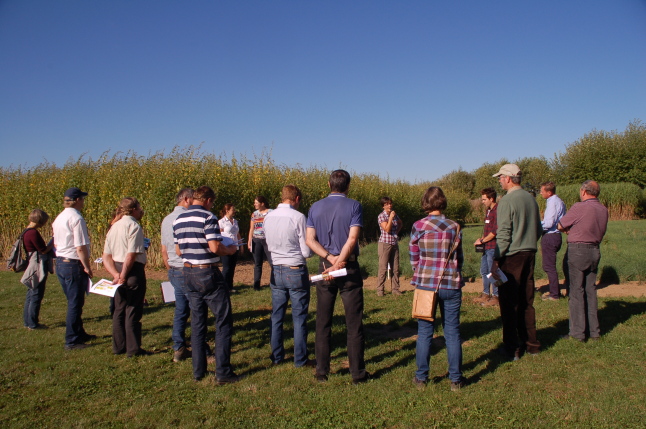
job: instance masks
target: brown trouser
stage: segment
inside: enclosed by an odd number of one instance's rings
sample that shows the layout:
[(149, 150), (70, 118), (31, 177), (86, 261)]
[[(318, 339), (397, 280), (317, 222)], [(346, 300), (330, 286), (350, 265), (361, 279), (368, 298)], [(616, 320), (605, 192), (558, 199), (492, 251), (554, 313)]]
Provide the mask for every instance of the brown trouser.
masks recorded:
[(533, 305), (535, 292), (534, 287), (534, 276), (535, 252), (526, 251), (507, 256), (501, 259), (499, 266), (509, 280), (499, 287), (499, 302), (503, 328), (503, 343), (510, 353), (526, 347), (527, 352), (536, 353), (540, 351), (540, 345), (536, 333), (535, 310)]

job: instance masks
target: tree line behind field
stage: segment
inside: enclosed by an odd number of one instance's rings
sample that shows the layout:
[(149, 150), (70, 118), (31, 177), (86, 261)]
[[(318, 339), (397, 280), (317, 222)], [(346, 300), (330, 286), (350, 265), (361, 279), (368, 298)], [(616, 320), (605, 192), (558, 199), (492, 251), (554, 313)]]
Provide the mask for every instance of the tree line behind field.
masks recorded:
[[(150, 265), (161, 266), (159, 231), (162, 219), (173, 210), (175, 196), (180, 188), (207, 185), (216, 190), (217, 198), (213, 211), (219, 215), (219, 209), (226, 203), (235, 203), (242, 236), (246, 236), (255, 195), (265, 195), (273, 207), (280, 202), (280, 192), (284, 184), (293, 183), (302, 190), (303, 198), (300, 210), (306, 214), (313, 202), (328, 195), (327, 181), (331, 169), (315, 167), (304, 168), (276, 164), (266, 152), (253, 158), (223, 158), (191, 146), (187, 148), (174, 148), (168, 155), (162, 152), (143, 157), (134, 152), (113, 154), (105, 153), (95, 160), (83, 156), (60, 167), (50, 163), (43, 163), (29, 169), (0, 168), (0, 191), (5, 196), (0, 204), (0, 257), (5, 258), (16, 237), (27, 224), (27, 216), (32, 209), (39, 208), (50, 214), (50, 223), (62, 209), (62, 197), (67, 187), (76, 186), (89, 193), (83, 213), (92, 239), (92, 258), (100, 256), (112, 213), (121, 198), (131, 195), (139, 200), (146, 213), (141, 222), (146, 235), (152, 242), (149, 254)], [(588, 178), (601, 182), (601, 201), (608, 206), (612, 219), (629, 219), (644, 216), (646, 175), (646, 126), (635, 120), (622, 132), (592, 131), (566, 147), (566, 151), (549, 160), (543, 157), (515, 160), (523, 172), (523, 187), (535, 193), (542, 182), (553, 180), (557, 185), (557, 192), (569, 207), (577, 201), (579, 184)], [(502, 193), (497, 180), (491, 176), (508, 160), (502, 159), (494, 163), (486, 163), (472, 172), (456, 170), (433, 182), (411, 184), (403, 181), (384, 179), (378, 175), (353, 173), (349, 196), (361, 202), (364, 209), (363, 243), (377, 240), (379, 233), (377, 217), (382, 210), (379, 198), (387, 194), (394, 200), (394, 208), (403, 220), (403, 233), (409, 232), (413, 222), (425, 216), (420, 207), (421, 196), (429, 185), (441, 186), (448, 197), (447, 216), (464, 223), (482, 222), (483, 210), (479, 201), (481, 188), (493, 187)], [(43, 227), (43, 236), (51, 235), (50, 225)], [(538, 196), (539, 207), (544, 208), (544, 201)]]

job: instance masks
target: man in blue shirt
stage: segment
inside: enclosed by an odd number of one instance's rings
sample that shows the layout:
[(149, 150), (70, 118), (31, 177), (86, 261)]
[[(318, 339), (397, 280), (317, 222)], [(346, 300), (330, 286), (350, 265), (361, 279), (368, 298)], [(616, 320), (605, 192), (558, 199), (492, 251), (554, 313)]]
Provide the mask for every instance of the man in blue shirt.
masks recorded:
[(560, 297), (558, 272), (556, 266), (557, 254), (561, 247), (562, 243), (562, 239), (561, 234), (557, 227), (559, 221), (566, 214), (566, 207), (563, 201), (555, 194), (556, 190), (556, 186), (553, 182), (550, 181), (540, 184), (540, 194), (546, 201), (546, 207), (542, 221), (543, 235), (541, 241), (542, 267), (549, 279), (549, 291), (542, 295), (543, 300), (557, 301)]
[(363, 314), (363, 281), (357, 259), (359, 252), (358, 239), (362, 225), (362, 207), (359, 202), (347, 197), (350, 181), (350, 174), (344, 170), (336, 170), (331, 173), (328, 184), (331, 192), (327, 197), (314, 203), (310, 209), (307, 222), (306, 242), (313, 252), (320, 256), (319, 273), (326, 273), (343, 268), (347, 269), (347, 275), (319, 282), (316, 286), (317, 298), (315, 353), (317, 362), (316, 379), (321, 382), (325, 382), (330, 371), (331, 335), (332, 319), (336, 295), (340, 294), (345, 311), (349, 365), (354, 385), (368, 380), (369, 376), (365, 369), (364, 355)]
[(220, 260), (218, 255), (230, 255), (237, 251), (237, 245), (225, 246), (222, 241), (217, 217), (210, 212), (215, 199), (215, 192), (207, 186), (201, 186), (194, 191), (192, 203), (185, 212), (181, 213), (173, 223), (174, 240), (176, 253), (182, 257), (185, 282), (191, 311), (191, 335), (193, 370), (194, 379), (199, 382), (207, 373), (207, 353), (205, 340), (207, 331), (207, 305), (216, 317), (215, 355), (216, 359), (216, 383), (220, 385), (237, 382), (241, 378), (234, 373), (230, 362), (233, 321), (228, 287), (216, 263)]

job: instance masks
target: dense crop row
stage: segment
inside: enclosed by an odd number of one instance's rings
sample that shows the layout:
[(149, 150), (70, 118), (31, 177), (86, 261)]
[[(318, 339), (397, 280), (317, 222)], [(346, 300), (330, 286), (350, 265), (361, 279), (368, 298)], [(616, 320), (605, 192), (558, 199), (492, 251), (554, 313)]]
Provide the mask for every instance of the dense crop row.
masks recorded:
[[(173, 209), (176, 192), (183, 187), (211, 186), (218, 194), (214, 212), (228, 202), (236, 204), (242, 234), (246, 233), (254, 199), (257, 194), (265, 195), (274, 207), (279, 201), (283, 184), (292, 183), (300, 187), (303, 193), (302, 211), (306, 214), (313, 202), (327, 195), (329, 170), (316, 167), (305, 168), (277, 165), (266, 153), (251, 159), (225, 159), (212, 154), (202, 153), (198, 147), (174, 148), (169, 154), (159, 153), (148, 156), (141, 156), (134, 153), (110, 155), (106, 153), (96, 160), (82, 158), (69, 162), (62, 167), (47, 163), (28, 169), (0, 169), (0, 192), (5, 195), (0, 206), (0, 251), (4, 258), (21, 229), (26, 226), (28, 213), (34, 208), (41, 208), (50, 214), (52, 220), (62, 209), (62, 198), (66, 188), (76, 186), (89, 193), (83, 214), (88, 224), (93, 243), (92, 258), (100, 256), (105, 235), (114, 209), (121, 198), (129, 195), (139, 199), (146, 213), (142, 221), (146, 236), (152, 240), (149, 258), (152, 265), (161, 266), (159, 237), (161, 220)], [(428, 184), (411, 184), (400, 181), (392, 181), (373, 174), (353, 174), (349, 196), (360, 201), (364, 208), (363, 241), (372, 241), (378, 237), (377, 216), (380, 212), (379, 197), (389, 195), (395, 201), (395, 208), (404, 221), (404, 231), (410, 230), (411, 223), (423, 216), (420, 207), (420, 199)], [(619, 218), (629, 218), (634, 214), (636, 201), (642, 198), (641, 190), (633, 185), (618, 184), (602, 186), (602, 199)], [(469, 196), (457, 190), (445, 189), (449, 200), (448, 217), (466, 222), (482, 218), (480, 205), (469, 200)], [(577, 187), (561, 187), (558, 191), (569, 206), (578, 198)], [(43, 232), (44, 237), (52, 234), (48, 225)]]

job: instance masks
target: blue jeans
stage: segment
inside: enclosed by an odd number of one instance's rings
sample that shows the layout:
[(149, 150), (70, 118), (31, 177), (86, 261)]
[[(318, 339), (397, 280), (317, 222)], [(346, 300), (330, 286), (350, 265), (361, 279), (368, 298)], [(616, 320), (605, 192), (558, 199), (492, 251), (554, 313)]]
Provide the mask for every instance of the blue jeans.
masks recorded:
[(235, 376), (230, 362), (231, 348), (231, 340), (233, 332), (233, 318), (228, 288), (220, 271), (217, 267), (206, 268), (184, 267), (183, 269), (191, 313), (191, 330), (192, 356), (194, 379), (201, 379), (206, 375), (207, 369), (206, 359), (207, 355), (206, 343), (208, 306), (215, 316), (216, 333), (215, 339), (216, 377), (218, 379)]
[(68, 302), (67, 309), (65, 343), (69, 346), (83, 342), (83, 338), (86, 334), (83, 327), (82, 314), (86, 292), (88, 288), (89, 279), (80, 261), (68, 262), (64, 262), (59, 259), (56, 265), (56, 273)]
[(485, 277), (491, 272), (495, 249), (487, 249), (483, 254), (481, 260), (480, 275), (481, 273), (483, 284), (483, 293), (490, 295), (490, 284), (491, 286), (491, 295), (498, 297), (498, 288), (495, 284), (495, 279)]
[(310, 297), (310, 285), (307, 265), (302, 265), (295, 269), (288, 266), (277, 265), (272, 267), (271, 278), (272, 305), (271, 324), (271, 338), (270, 342), (272, 351), (271, 357), (272, 363), (279, 363), (284, 359), (285, 353), (283, 339), (283, 324), (288, 303), (291, 297), (292, 309), (292, 318), (294, 329), (294, 366), (300, 367), (306, 364), (308, 358), (307, 343), (307, 320)]
[[(461, 289), (452, 290), (440, 289), (438, 293), (438, 301), (442, 319), (442, 323), (447, 352), (449, 379), (454, 382), (460, 381), (462, 374), (462, 350), (459, 326), (460, 324), (460, 312), (462, 296)], [(416, 348), (416, 358), (417, 370), (415, 375), (418, 380), (425, 381), (428, 379), (430, 358), (431, 354), (431, 346), (434, 330), (434, 322), (418, 319), (418, 336)]]
[(35, 328), (39, 325), (39, 314), (42, 301), (45, 291), (47, 276), (33, 289), (28, 288), (27, 290), (23, 314), (24, 327)]
[(175, 268), (171, 267), (168, 271), (168, 279), (174, 288), (175, 296), (175, 306), (172, 335), (173, 349), (176, 351), (186, 346), (186, 339), (185, 332), (190, 313), (190, 309), (187, 291), (185, 287), (185, 284), (183, 268)]

